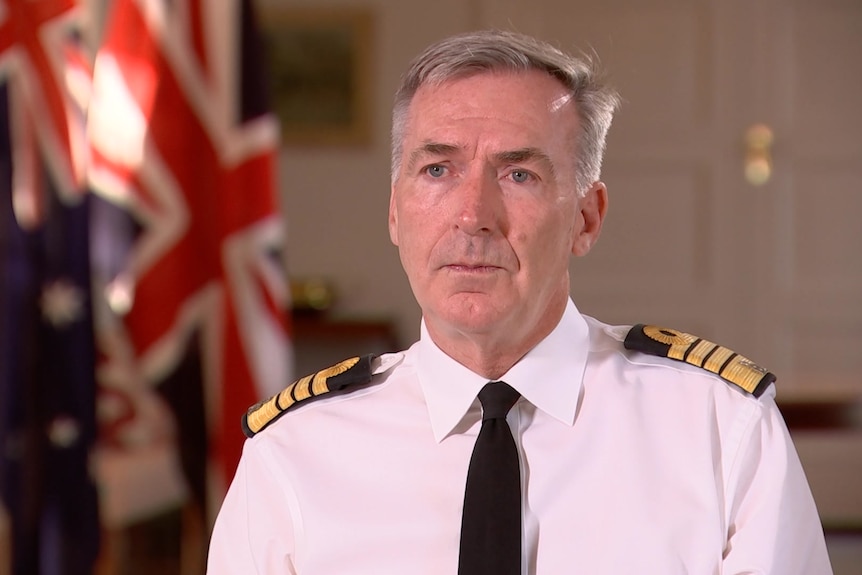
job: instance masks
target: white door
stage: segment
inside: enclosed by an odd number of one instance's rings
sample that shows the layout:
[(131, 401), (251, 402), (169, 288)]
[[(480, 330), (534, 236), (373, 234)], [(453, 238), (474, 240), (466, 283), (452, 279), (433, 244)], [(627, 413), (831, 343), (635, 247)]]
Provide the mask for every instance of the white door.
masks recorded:
[(758, 74), (763, 78), (762, 117), (775, 127), (775, 178), (760, 192), (758, 210), (770, 219), (759, 232), (760, 260), (766, 272), (758, 291), (759, 348), (796, 386), (818, 385), (824, 393), (833, 393), (847, 386), (862, 386), (862, 4), (857, 0), (764, 0), (767, 16), (763, 18), (764, 36), (770, 39)]
[[(792, 393), (806, 393), (824, 385), (862, 389), (862, 1), (849, 0), (512, 0), (504, 2), (482, 0), (479, 18), (482, 25), (513, 28), (555, 41), (561, 48), (595, 51), (625, 100), (611, 131), (603, 176), (610, 189), (610, 212), (602, 238), (589, 256), (573, 264), (573, 292), (581, 310), (608, 322), (657, 323), (689, 331), (735, 349), (778, 374)], [(771, 179), (761, 186), (746, 181), (747, 130), (760, 122), (770, 127), (775, 139), (767, 152), (772, 162)]]

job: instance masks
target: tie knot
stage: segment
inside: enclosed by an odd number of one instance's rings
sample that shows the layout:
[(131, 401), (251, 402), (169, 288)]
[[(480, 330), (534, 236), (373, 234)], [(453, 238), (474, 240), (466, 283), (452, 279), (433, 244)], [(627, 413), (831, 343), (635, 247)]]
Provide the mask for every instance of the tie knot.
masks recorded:
[(519, 398), (520, 394), (513, 388), (504, 382), (491, 382), (485, 385), (479, 393), (478, 396), (483, 409), (483, 421), (490, 419), (505, 418), (509, 411)]

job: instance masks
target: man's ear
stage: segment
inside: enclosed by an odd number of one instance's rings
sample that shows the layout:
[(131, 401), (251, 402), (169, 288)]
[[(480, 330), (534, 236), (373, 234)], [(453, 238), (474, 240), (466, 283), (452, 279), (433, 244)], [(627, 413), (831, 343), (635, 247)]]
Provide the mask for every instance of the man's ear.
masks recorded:
[(578, 212), (577, 223), (573, 231), (572, 254), (576, 256), (583, 256), (587, 254), (598, 239), (607, 210), (608, 204), (607, 188), (603, 182), (597, 180), (588, 190), (585, 195), (578, 200)]
[(398, 246), (397, 224), (397, 208), (395, 196), (396, 192), (394, 182), (391, 187), (389, 208), (388, 225), (389, 233), (391, 242), (396, 246)]

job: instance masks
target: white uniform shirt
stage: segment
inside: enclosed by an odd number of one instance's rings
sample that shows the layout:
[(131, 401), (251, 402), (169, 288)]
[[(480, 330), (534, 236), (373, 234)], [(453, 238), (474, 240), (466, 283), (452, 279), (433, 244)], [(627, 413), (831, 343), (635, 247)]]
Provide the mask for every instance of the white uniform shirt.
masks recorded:
[[(676, 361), (625, 350), (622, 343), (628, 328), (607, 326), (582, 316), (571, 301), (558, 327), (502, 378), (523, 395), (507, 417), (520, 451), (523, 495), (523, 574), (568, 574), (731, 574), (828, 575), (831, 570), (815, 505), (787, 430), (774, 402), (774, 387), (757, 399), (704, 370)], [(487, 381), (449, 358), (432, 343), (423, 324), (421, 340), (404, 353), (382, 356), (372, 384), (344, 395), (319, 398), (288, 413), (245, 444), (243, 456), (213, 530), (208, 565), (208, 574), (391, 575), (456, 574), (466, 471), (482, 418), (476, 394)]]

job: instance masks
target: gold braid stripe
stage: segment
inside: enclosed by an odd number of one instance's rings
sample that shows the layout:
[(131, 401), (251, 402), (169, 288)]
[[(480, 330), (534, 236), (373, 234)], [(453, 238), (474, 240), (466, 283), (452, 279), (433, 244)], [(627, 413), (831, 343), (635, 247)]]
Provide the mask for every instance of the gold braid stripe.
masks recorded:
[(314, 377), (314, 396), (329, 391), (328, 387), (326, 383), (328, 379), (345, 372), (354, 366), (360, 361), (359, 356), (343, 361), (336, 365), (318, 372)]
[(298, 403), (312, 396), (310, 385), (313, 375), (300, 378), (295, 384), (293, 396)]
[(292, 383), (280, 393), (275, 396), (276, 403), (275, 406), (279, 411), (283, 411), (291, 406), (295, 401), (292, 394), (297, 382)]
[(703, 366), (704, 368), (713, 373), (719, 374), (722, 367), (734, 353), (732, 350), (722, 346), (717, 346), (715, 351)]
[(278, 408), (276, 404), (278, 396), (269, 399), (252, 412), (248, 413), (247, 418), (247, 424), (250, 430), (256, 433), (260, 431), (267, 422), (278, 416), (282, 410)]
[(694, 365), (703, 366), (704, 362), (717, 347), (714, 343), (704, 340), (700, 340), (687, 352), (688, 354), (686, 360)]
[(643, 327), (643, 334), (655, 341), (669, 346), (666, 355), (670, 358), (683, 361), (705, 369), (720, 376), (750, 393), (755, 393), (760, 383), (764, 381), (764, 377), (768, 375), (774, 380), (767, 370), (727, 348), (686, 333), (671, 329), (648, 325)]
[(732, 381), (750, 393), (753, 393), (758, 384), (767, 372), (765, 369), (755, 364), (746, 358), (738, 355), (721, 371), (720, 375), (726, 379)]
[(361, 360), (358, 356), (336, 364), (336, 365), (300, 379), (290, 384), (282, 391), (271, 398), (250, 409), (246, 416), (246, 423), (249, 429), (254, 435), (292, 406), (309, 398), (331, 392), (327, 383), (330, 378), (345, 372), (354, 366)]

